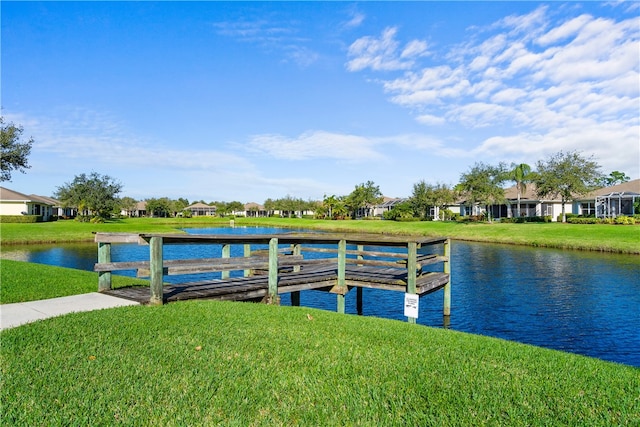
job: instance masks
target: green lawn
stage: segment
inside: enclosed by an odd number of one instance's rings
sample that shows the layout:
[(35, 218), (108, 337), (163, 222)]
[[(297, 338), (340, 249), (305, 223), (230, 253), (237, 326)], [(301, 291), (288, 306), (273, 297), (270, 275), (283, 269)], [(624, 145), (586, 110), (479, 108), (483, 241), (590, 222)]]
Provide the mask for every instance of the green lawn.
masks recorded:
[(2, 343), (0, 397), (3, 425), (156, 425), (160, 426), (213, 425), (283, 425), (442, 426), (518, 425), (633, 426), (640, 425), (640, 369), (496, 339), (382, 319), (344, 315), (301, 307), (283, 307), (258, 304), (205, 301), (193, 301), (156, 307), (138, 306), (67, 315), (0, 332)]
[[(0, 401), (3, 425), (310, 425), (439, 425), (448, 426), (509, 425), (640, 425), (640, 369), (576, 355), (479, 336), (382, 319), (344, 315), (302, 307), (284, 307), (245, 303), (190, 301), (155, 307), (141, 306), (77, 313), (37, 322), (0, 332)], [(97, 273), (5, 260), (0, 261), (0, 302), (9, 303), (96, 291)], [(125, 222), (99, 225), (101, 231), (174, 231), (177, 223), (165, 224), (148, 221)], [(63, 222), (46, 224), (47, 230), (66, 227), (81, 235), (97, 225)], [(344, 221), (358, 231), (375, 231), (383, 221)], [(448, 224), (411, 223), (413, 232), (443, 231)], [(314, 221), (284, 220), (260, 222), (270, 226), (315, 226)], [(114, 286), (149, 283), (137, 279), (114, 276)], [(407, 233), (406, 224), (390, 223), (385, 232)], [(628, 228), (610, 227), (605, 233)]]
[[(571, 249), (579, 249), (636, 254), (640, 254), (640, 225), (631, 226), (613, 225), (589, 225), (550, 223), (504, 224), (440, 222), (401, 222), (373, 220), (369, 221), (335, 221), (300, 219), (270, 218), (235, 218), (236, 226), (249, 225), (313, 229), (332, 231), (381, 233), (392, 234), (410, 234), (432, 236), (447, 236), (453, 239)], [(229, 226), (229, 219), (221, 218), (166, 219), (158, 218), (142, 218), (140, 219), (125, 219), (99, 224), (81, 223), (73, 221), (62, 221), (47, 223), (25, 224), (2, 224), (0, 230), (0, 244), (11, 244), (52, 242), (93, 241), (92, 232), (155, 232), (159, 233), (176, 232), (185, 227), (206, 227)]]
[[(0, 259), (0, 303), (4, 304), (37, 300), (94, 292), (98, 290), (98, 273), (45, 265)], [(149, 286), (149, 282), (145, 280), (113, 275), (112, 285), (114, 288), (135, 285)]]

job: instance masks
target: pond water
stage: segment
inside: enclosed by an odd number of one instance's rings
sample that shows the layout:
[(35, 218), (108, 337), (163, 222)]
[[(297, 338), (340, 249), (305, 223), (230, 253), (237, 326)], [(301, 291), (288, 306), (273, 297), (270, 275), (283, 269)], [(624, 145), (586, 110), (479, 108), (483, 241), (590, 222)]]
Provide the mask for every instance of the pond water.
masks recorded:
[[(496, 337), (575, 353), (640, 367), (640, 257), (636, 256), (474, 243), (454, 241), (452, 245), (452, 313), (448, 327), (455, 330)], [(6, 258), (87, 270), (92, 270), (97, 258), (97, 246), (93, 244), (7, 246), (2, 248), (2, 257)], [(403, 311), (404, 294), (397, 292), (363, 289), (364, 315), (404, 320)], [(420, 298), (418, 323), (429, 326), (443, 327), (441, 291)], [(165, 246), (165, 259), (221, 256), (221, 246)], [(319, 291), (302, 291), (300, 305), (336, 311), (336, 296)], [(112, 245), (112, 257), (114, 261), (148, 260), (148, 246)], [(267, 234), (293, 231), (271, 228), (188, 229), (190, 233), (208, 233)], [(346, 312), (356, 314), (355, 290), (346, 296)], [(290, 305), (290, 295), (283, 295), (282, 305)], [(241, 247), (232, 247), (232, 255), (240, 255)], [(182, 280), (179, 276), (167, 276), (167, 281)]]

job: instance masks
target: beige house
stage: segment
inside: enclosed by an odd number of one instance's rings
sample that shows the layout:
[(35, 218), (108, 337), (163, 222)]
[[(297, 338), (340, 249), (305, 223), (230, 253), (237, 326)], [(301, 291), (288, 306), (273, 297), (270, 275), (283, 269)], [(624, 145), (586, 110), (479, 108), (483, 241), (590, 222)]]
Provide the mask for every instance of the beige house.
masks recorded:
[(211, 206), (201, 202), (193, 204), (183, 209), (186, 211), (190, 211), (192, 217), (195, 216), (215, 216), (216, 212), (216, 206)]
[(244, 204), (244, 212), (233, 212), (233, 214), (237, 216), (256, 217), (264, 217), (269, 216), (264, 206), (254, 202)]
[(619, 215), (633, 215), (634, 211), (634, 203), (640, 199), (640, 179), (634, 180), (608, 187), (601, 188), (574, 202), (574, 213), (585, 215), (594, 215), (600, 218), (610, 217), (614, 218)]
[(56, 208), (61, 204), (53, 199), (47, 197), (32, 195), (26, 195), (0, 186), (0, 216), (7, 216), (34, 215), (42, 217), (42, 221), (49, 221), (58, 213)]
[(147, 202), (145, 201), (138, 201), (135, 206), (133, 210), (130, 210), (122, 209), (120, 213), (124, 216), (135, 217), (144, 217), (147, 215), (146, 206)]

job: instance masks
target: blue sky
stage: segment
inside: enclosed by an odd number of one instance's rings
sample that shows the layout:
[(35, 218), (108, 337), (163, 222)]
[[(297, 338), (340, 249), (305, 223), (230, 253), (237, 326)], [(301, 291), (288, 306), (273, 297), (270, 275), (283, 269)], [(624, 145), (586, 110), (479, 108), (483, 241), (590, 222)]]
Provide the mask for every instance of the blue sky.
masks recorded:
[(633, 178), (640, 177), (640, 7), (638, 2), (362, 2), (2, 2), (2, 116), (25, 128), (25, 134), (35, 139), (27, 174), (16, 173), (4, 186), (23, 193), (48, 195), (80, 173), (98, 172), (119, 180), (124, 186), (122, 195), (137, 198), (161, 197), (248, 202), (290, 196), (316, 200), (326, 195), (347, 195), (357, 184), (372, 180), (387, 197), (409, 196), (416, 181), (453, 184), (477, 161), (534, 164), (556, 152), (577, 150), (598, 160), (605, 174), (618, 169)]

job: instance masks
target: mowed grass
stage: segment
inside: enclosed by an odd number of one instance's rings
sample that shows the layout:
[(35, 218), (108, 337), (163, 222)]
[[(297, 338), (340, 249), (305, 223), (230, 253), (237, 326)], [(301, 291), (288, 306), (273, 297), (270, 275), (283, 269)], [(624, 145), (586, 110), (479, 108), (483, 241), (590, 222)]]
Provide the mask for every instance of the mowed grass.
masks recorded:
[(232, 302), (197, 301), (176, 303), (158, 307), (138, 306), (67, 315), (0, 332), (2, 343), (0, 397), (3, 425), (266, 425), (443, 426), (518, 425), (635, 426), (640, 424), (640, 369), (575, 355), (448, 330), (436, 329), (391, 320), (344, 315), (301, 307), (284, 307)]
[(438, 221), (402, 222), (375, 220), (337, 221), (273, 218), (250, 218), (235, 222), (240, 225), (244, 223), (267, 226), (296, 227), (332, 231), (414, 235), (429, 236), (444, 236), (459, 240), (535, 246), (565, 249), (576, 249), (634, 254), (640, 254), (640, 225), (627, 226), (596, 224), (591, 225), (554, 223), (533, 223), (515, 224), (494, 222), (490, 223), (465, 223)]
[[(270, 218), (235, 218), (234, 222), (236, 226), (257, 226), (313, 229), (328, 231), (414, 235), (427, 236), (446, 236), (452, 239), (568, 249), (576, 249), (634, 254), (640, 254), (640, 225), (606, 225), (598, 224), (590, 225), (551, 223), (503, 224), (497, 222), (491, 223), (465, 223), (434, 221), (418, 222), (401, 222), (376, 220), (336, 221), (306, 219)], [(93, 232), (166, 233), (182, 232), (181, 228), (196, 227), (213, 227), (228, 226), (231, 221), (227, 218), (131, 218), (111, 221), (101, 224), (81, 223), (73, 221), (60, 221), (48, 223), (24, 224), (2, 224), (0, 231), (0, 243), (4, 245), (8, 244), (77, 242), (93, 240)]]
[[(90, 272), (67, 268), (49, 266), (25, 262), (0, 259), (0, 304), (23, 302), (94, 292), (98, 291), (98, 273)], [(149, 281), (121, 276), (112, 275), (112, 284), (114, 288), (134, 285), (149, 286)]]

